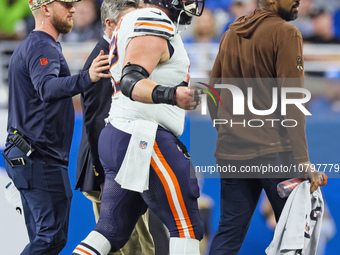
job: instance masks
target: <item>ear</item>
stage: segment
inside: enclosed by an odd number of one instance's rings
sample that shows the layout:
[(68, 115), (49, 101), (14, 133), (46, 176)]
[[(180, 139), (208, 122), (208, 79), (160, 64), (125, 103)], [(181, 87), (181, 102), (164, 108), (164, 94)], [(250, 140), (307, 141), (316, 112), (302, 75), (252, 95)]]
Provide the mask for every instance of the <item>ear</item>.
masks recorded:
[(105, 21), (105, 32), (106, 32), (108, 37), (111, 39), (113, 31), (115, 30), (116, 26), (116, 25), (113, 21), (108, 18)]
[(47, 16), (47, 17), (51, 16), (51, 10), (48, 5), (44, 4), (42, 4), (40, 8), (41, 10), (41, 14), (42, 12), (43, 16)]
[(114, 30), (116, 26), (115, 21), (114, 23), (111, 19), (107, 18), (106, 19), (105, 21), (106, 27), (110, 27), (113, 31)]

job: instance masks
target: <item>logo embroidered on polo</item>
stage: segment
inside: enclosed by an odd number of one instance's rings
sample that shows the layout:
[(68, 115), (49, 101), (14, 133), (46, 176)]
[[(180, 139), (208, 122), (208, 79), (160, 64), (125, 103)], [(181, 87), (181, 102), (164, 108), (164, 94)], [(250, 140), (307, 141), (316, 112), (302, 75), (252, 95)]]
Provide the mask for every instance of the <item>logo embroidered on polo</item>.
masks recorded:
[(48, 59), (46, 58), (41, 58), (40, 61), (41, 65), (47, 65), (48, 63)]

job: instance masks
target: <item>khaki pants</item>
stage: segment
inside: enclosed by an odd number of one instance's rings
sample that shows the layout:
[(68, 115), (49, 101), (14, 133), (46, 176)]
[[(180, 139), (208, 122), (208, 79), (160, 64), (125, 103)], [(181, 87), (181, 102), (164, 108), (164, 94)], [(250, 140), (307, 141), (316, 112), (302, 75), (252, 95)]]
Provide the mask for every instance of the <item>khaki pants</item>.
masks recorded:
[[(134, 255), (138, 254), (145, 255), (154, 255), (155, 251), (153, 239), (149, 231), (148, 218), (148, 210), (145, 214), (140, 217), (131, 235), (129, 240), (124, 247), (119, 250), (115, 252), (110, 252), (109, 255)], [(95, 217), (97, 223), (99, 219), (100, 205), (101, 202), (99, 198), (100, 192), (98, 191), (91, 191), (87, 192), (82, 192), (88, 199), (92, 201), (93, 205), (93, 209)]]

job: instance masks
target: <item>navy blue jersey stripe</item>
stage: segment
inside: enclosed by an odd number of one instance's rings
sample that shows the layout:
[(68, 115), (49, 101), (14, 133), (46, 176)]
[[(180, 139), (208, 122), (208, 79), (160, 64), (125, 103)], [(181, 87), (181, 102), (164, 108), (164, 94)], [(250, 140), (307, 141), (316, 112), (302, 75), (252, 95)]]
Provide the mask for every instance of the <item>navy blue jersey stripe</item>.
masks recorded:
[(82, 242), (79, 244), (89, 249), (95, 253), (96, 255), (100, 255), (100, 253), (95, 249), (91, 246), (83, 242)]
[(164, 22), (170, 24), (172, 24), (171, 21), (170, 21), (166, 19), (161, 19), (149, 17), (140, 17), (136, 20), (143, 21), (143, 20), (146, 21), (155, 21)]
[(168, 37), (173, 37), (173, 35), (169, 33), (162, 31), (155, 30), (151, 29), (134, 29), (134, 32), (147, 32), (152, 34), (165, 35)]

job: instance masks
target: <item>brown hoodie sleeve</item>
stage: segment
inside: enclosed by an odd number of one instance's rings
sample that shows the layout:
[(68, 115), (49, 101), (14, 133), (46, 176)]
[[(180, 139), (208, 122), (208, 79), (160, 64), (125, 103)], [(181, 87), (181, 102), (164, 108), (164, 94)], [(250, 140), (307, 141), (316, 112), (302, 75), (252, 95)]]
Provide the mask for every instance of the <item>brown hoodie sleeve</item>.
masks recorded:
[[(283, 29), (287, 33), (281, 33), (278, 38), (276, 65), (277, 78), (279, 79), (280, 92), (282, 87), (297, 87), (304, 88), (303, 51), (303, 44), (301, 34), (297, 29), (288, 23), (286, 23), (287, 28)], [(281, 115), (285, 120), (292, 119), (297, 121), (297, 126), (293, 127), (286, 127), (295, 161), (298, 163), (309, 161), (308, 151), (305, 130), (305, 116), (303, 112), (294, 105), (288, 104), (286, 111), (286, 115)], [(286, 98), (302, 98), (305, 96), (300, 93), (289, 93)], [(287, 122), (287, 125), (293, 125), (293, 122)]]
[[(220, 79), (222, 75), (221, 64), (221, 48), (222, 42), (225, 37), (225, 35), (224, 35), (221, 40), (220, 46), (219, 47), (219, 51), (215, 60), (213, 68), (211, 73), (210, 85), (210, 86), (215, 87), (216, 82)], [(211, 97), (207, 97), (208, 108), (209, 110), (210, 116), (212, 120), (217, 119), (217, 113), (219, 104), (215, 105)], [(220, 95), (220, 89), (216, 89), (216, 90)], [(217, 125), (216, 128), (218, 131), (218, 126), (220, 125)]]

